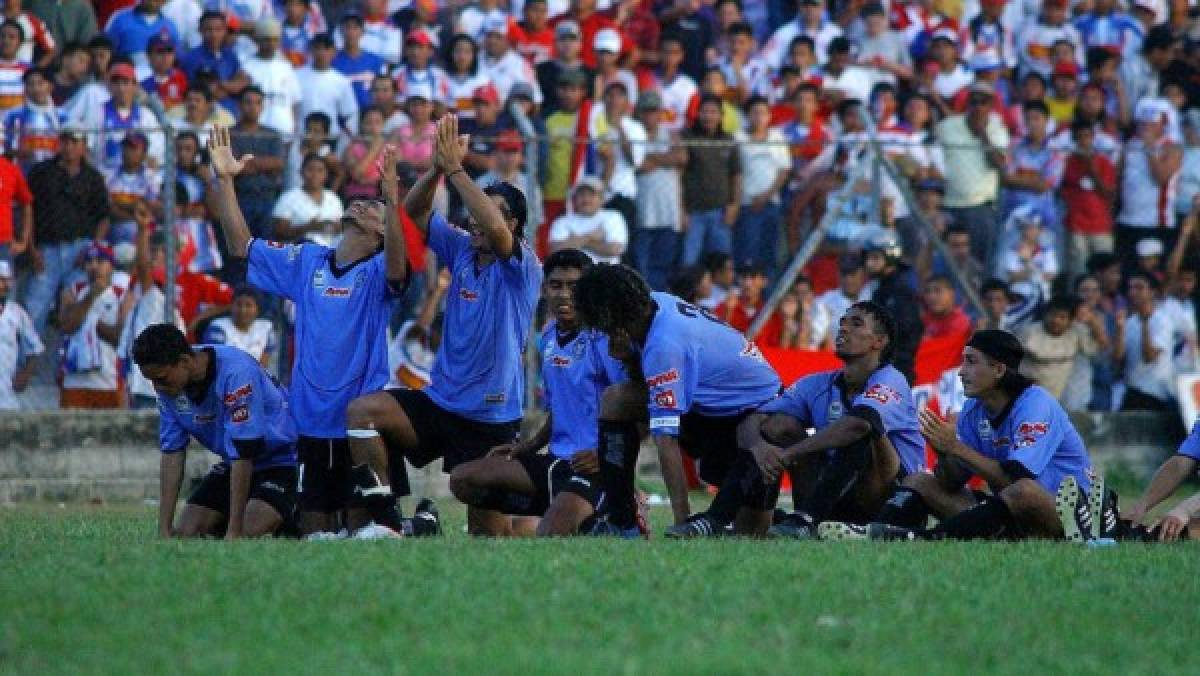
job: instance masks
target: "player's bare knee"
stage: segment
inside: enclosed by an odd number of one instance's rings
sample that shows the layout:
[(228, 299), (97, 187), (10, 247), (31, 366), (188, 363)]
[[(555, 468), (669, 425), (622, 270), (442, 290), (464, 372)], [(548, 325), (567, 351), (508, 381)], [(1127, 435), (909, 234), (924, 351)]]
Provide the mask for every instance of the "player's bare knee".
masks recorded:
[(999, 495), (1011, 512), (1015, 514), (1026, 511), (1035, 506), (1037, 501), (1046, 492), (1033, 479), (1023, 478), (1011, 484), (1002, 490)]
[(907, 476), (901, 481), (901, 485), (911, 489), (923, 497), (940, 490), (936, 477), (934, 475), (924, 472), (916, 472)]
[(451, 472), (448, 483), (451, 492), (461, 503), (472, 504), (479, 501), (482, 488), (479, 481), (479, 474), (471, 462), (455, 467)]
[(353, 399), (348, 406), (346, 412), (347, 426), (351, 428), (373, 429), (379, 412), (379, 407), (375, 398), (376, 394), (370, 394)]

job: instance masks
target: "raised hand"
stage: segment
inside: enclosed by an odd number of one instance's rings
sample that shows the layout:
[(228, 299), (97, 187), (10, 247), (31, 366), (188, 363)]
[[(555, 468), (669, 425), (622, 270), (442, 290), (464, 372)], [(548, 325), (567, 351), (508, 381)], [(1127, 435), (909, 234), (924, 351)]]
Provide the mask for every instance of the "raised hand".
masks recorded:
[(925, 409), (918, 412), (921, 434), (940, 455), (953, 455), (957, 440), (956, 433), (954, 427), (930, 409)]
[(399, 204), (399, 189), (397, 167), (399, 159), (399, 153), (396, 145), (386, 144), (380, 152), (377, 162), (380, 179), (380, 191), (385, 200), (392, 205)]
[(214, 125), (208, 143), (212, 167), (219, 177), (234, 177), (243, 171), (248, 163), (255, 157), (251, 154), (244, 155), (239, 159), (235, 159), (232, 153), (229, 128), (218, 125)]
[(458, 134), (458, 118), (452, 114), (446, 114), (438, 121), (436, 134), (434, 163), (445, 175), (457, 171), (462, 168), (462, 162), (467, 153), (469, 136)]

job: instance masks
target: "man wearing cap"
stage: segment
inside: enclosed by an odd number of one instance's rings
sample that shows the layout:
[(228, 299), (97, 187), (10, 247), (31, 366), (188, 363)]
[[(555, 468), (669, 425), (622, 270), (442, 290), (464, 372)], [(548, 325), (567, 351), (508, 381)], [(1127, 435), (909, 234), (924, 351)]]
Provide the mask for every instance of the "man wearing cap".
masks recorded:
[(123, 302), (129, 282), (129, 275), (115, 270), (115, 259), (112, 249), (102, 242), (94, 242), (84, 249), (83, 262), (86, 278), (63, 290), (59, 303), (58, 325), (66, 339), (62, 367), (64, 371), (60, 401), (60, 408), (119, 408), (123, 406), (116, 349), (125, 317), (132, 306)]
[(1048, 77), (1053, 69), (1054, 62), (1053, 57), (1054, 45), (1061, 40), (1067, 41), (1074, 49), (1074, 61), (1081, 64), (1084, 60), (1083, 41), (1077, 29), (1067, 21), (1068, 0), (1043, 0), (1041, 11), (1036, 20), (1024, 25), (1017, 36), (1017, 46), (1019, 57), (1019, 68), (1022, 76), (1033, 71), (1044, 77)]
[[(1045, 390), (1018, 372), (1025, 351), (1015, 336), (1005, 331), (988, 330), (977, 332), (964, 349), (959, 375), (968, 398), (956, 423), (949, 423), (927, 408), (919, 413), (921, 432), (939, 458), (933, 473), (913, 473), (903, 480), (870, 525), (829, 522), (818, 528), (822, 539), (868, 539), (899, 540), (1064, 538), (1065, 533), (1056, 508), (1055, 496), (1063, 482), (1073, 481), (1086, 493), (1091, 485), (1091, 461), (1082, 440), (1062, 406)], [(967, 489), (966, 482), (975, 474), (986, 482), (991, 493), (982, 496)], [(941, 522), (931, 530), (924, 527), (930, 514)]]
[(475, 114), (473, 118), (462, 120), (460, 127), (463, 133), (471, 136), (467, 155), (464, 159), (464, 167), (472, 178), (477, 178), (493, 168), (495, 159), (494, 155), (496, 138), (501, 131), (500, 119), (501, 103), (497, 89), (493, 84), (489, 83), (477, 88), (473, 93), (472, 98)]
[(617, 210), (602, 208), (605, 190), (603, 182), (595, 176), (584, 176), (573, 187), (571, 196), (573, 211), (556, 219), (550, 228), (549, 239), (551, 252), (567, 249), (576, 249), (584, 251), (596, 262), (607, 263), (618, 263), (628, 244), (629, 230), (625, 221)]
[(11, 411), (20, 408), (15, 394), (24, 391), (34, 374), (37, 358), (46, 350), (32, 321), (22, 306), (10, 297), (13, 281), (12, 263), (0, 256), (0, 411)]
[(135, 80), (139, 80), (150, 75), (150, 69), (147, 54), (148, 43), (153, 36), (162, 35), (168, 36), (173, 44), (178, 42), (179, 38), (175, 27), (161, 12), (165, 0), (140, 0), (137, 5), (116, 11), (109, 19), (104, 29), (105, 34), (113, 41), (114, 57), (132, 59), (139, 75)]
[(116, 62), (110, 67), (108, 87), (111, 98), (101, 106), (88, 108), (77, 112), (81, 117), (70, 121), (85, 130), (101, 130), (101, 133), (89, 133), (88, 138), (98, 165), (107, 168), (115, 168), (121, 163), (121, 143), (127, 133), (133, 130), (140, 130), (146, 134), (148, 141), (147, 154), (148, 162), (153, 166), (160, 166), (163, 158), (164, 142), (162, 132), (153, 131), (159, 126), (150, 110), (135, 102), (139, 87), (134, 67), (126, 62)]
[(778, 69), (783, 66), (792, 42), (796, 37), (807, 36), (814, 41), (814, 50), (818, 63), (825, 63), (828, 57), (828, 46), (833, 39), (842, 35), (842, 30), (837, 24), (825, 18), (824, 5), (818, 0), (799, 0), (799, 11), (794, 19), (779, 27), (763, 47), (762, 56), (772, 68)]
[(1135, 242), (1145, 237), (1156, 237), (1168, 248), (1173, 248), (1178, 234), (1175, 219), (1178, 178), (1183, 159), (1183, 150), (1179, 141), (1171, 132), (1170, 126), (1176, 111), (1165, 99), (1149, 98), (1138, 101), (1134, 112), (1137, 134), (1125, 144), (1119, 170), (1121, 208), (1117, 215), (1117, 226), (1115, 232), (1115, 251), (1127, 262)]
[(33, 165), (28, 174), (28, 186), (38, 207), (33, 212), (36, 249), (31, 252), (34, 265), (34, 273), (25, 292), (25, 305), (39, 333), (45, 332), (47, 318), (58, 296), (60, 286), (69, 281), (81, 253), (93, 239), (104, 239), (108, 233), (109, 199), (104, 176), (87, 162), (87, 145), (83, 131), (68, 125), (61, 131), (59, 152), (55, 157)]
[(152, 73), (140, 82), (142, 87), (149, 95), (158, 95), (164, 106), (168, 109), (182, 102), (188, 86), (187, 78), (183, 71), (175, 65), (176, 57), (175, 45), (169, 36), (160, 34), (153, 37), (148, 44), (149, 63)]
[(580, 55), (584, 65), (590, 68), (594, 68), (596, 64), (593, 43), (596, 33), (605, 28), (617, 29), (616, 21), (597, 11), (597, 0), (571, 0), (568, 12), (557, 16), (551, 20), (551, 26), (556, 27), (564, 22), (574, 23), (579, 35), (581, 51)]
[(392, 75), (396, 83), (399, 98), (406, 97), (409, 85), (426, 85), (433, 93), (435, 106), (445, 106), (449, 101), (449, 84), (445, 70), (433, 63), (434, 45), (431, 36), (423, 29), (416, 29), (407, 35), (405, 41), (405, 61), (393, 70)]
[(498, 92), (500, 101), (507, 101), (510, 90), (516, 82), (525, 82), (533, 85), (533, 102), (540, 105), (543, 101), (541, 89), (536, 84), (536, 75), (532, 66), (515, 51), (510, 48), (507, 20), (490, 17), (483, 22), (483, 51), (480, 58), (480, 72), (487, 76)]
[(581, 58), (582, 49), (581, 34), (578, 24), (570, 20), (558, 22), (555, 28), (555, 41), (554, 58), (540, 63), (536, 65), (537, 82), (544, 96), (543, 114), (549, 115), (559, 108), (558, 96), (559, 76), (565, 71), (578, 71), (585, 74), (585, 92), (592, 92), (591, 79), (594, 71), (585, 66)]
[(360, 109), (365, 107), (371, 103), (370, 87), (376, 75), (387, 70), (385, 61), (375, 54), (364, 50), (362, 44), (364, 33), (364, 22), (360, 14), (350, 12), (343, 17), (335, 35), (335, 42), (340, 44), (340, 49), (332, 64), (334, 68), (350, 79), (357, 97)]
[(491, 169), (476, 179), (477, 184), (483, 189), (495, 184), (506, 182), (517, 187), (523, 194), (532, 195), (538, 187), (529, 185), (529, 175), (523, 170), (524, 144), (519, 133), (513, 129), (506, 129), (499, 132), (497, 139), (494, 144), (494, 162)]
[(933, 33), (931, 44), (931, 53), (938, 66), (938, 72), (934, 79), (933, 87), (938, 96), (947, 101), (952, 100), (959, 91), (966, 87), (975, 79), (972, 73), (960, 59), (957, 32), (948, 28), (941, 28)]
[(310, 44), (312, 57), (310, 65), (296, 71), (296, 78), (303, 93), (300, 102), (297, 119), (302, 120), (314, 112), (322, 112), (328, 116), (338, 131), (352, 136), (357, 132), (359, 109), (357, 98), (349, 79), (331, 66), (337, 53), (332, 36), (327, 33), (321, 33), (313, 38)]
[(258, 50), (256, 55), (245, 59), (242, 66), (253, 84), (262, 91), (264, 105), (261, 118), (258, 122), (288, 138), (296, 132), (301, 102), (308, 93), (303, 92), (292, 65), (278, 53), (282, 26), (275, 18), (260, 20), (254, 28)]
[(137, 131), (128, 133), (121, 143), (122, 159), (118, 167), (104, 169), (106, 185), (109, 191), (111, 228), (107, 240), (115, 245), (134, 243), (136, 233), (135, 210), (139, 203), (145, 205), (154, 214), (161, 216), (162, 210), (160, 199), (163, 180), (162, 173), (146, 166), (145, 157), (147, 143), (145, 135)]
[(242, 71), (240, 61), (232, 46), (226, 46), (226, 39), (229, 31), (227, 21), (223, 13), (213, 10), (206, 10), (201, 16), (198, 23), (202, 43), (184, 53), (178, 61), (190, 81), (194, 81), (202, 70), (210, 70), (216, 78), (218, 92), (214, 93), (215, 98), (238, 95), (249, 82), (248, 76)]

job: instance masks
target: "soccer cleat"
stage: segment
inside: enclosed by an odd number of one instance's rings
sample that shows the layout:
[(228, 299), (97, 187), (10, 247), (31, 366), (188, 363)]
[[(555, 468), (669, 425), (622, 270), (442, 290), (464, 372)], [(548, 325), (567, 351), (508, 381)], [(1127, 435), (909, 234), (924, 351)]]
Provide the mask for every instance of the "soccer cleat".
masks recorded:
[(1081, 500), (1081, 495), (1077, 481), (1073, 476), (1068, 475), (1061, 482), (1055, 498), (1055, 506), (1064, 534), (1064, 538), (1069, 542), (1081, 544), (1091, 538), (1090, 522), (1092, 517), (1085, 501)]
[(372, 522), (355, 531), (352, 539), (361, 540), (403, 539), (402, 533), (396, 531), (386, 526)]
[(439, 511), (434, 501), (429, 498), (424, 498), (417, 504), (412, 518), (408, 520), (409, 530), (408, 534), (419, 537), (432, 536), (437, 536), (442, 534)]
[(671, 539), (686, 539), (712, 537), (718, 537), (726, 534), (724, 526), (713, 522), (703, 513), (690, 516), (684, 523), (671, 526), (664, 531), (664, 536)]
[(623, 528), (610, 522), (605, 518), (601, 518), (596, 521), (591, 529), (587, 534), (594, 537), (612, 537), (624, 539), (638, 539), (644, 537), (638, 526), (634, 526), (627, 528)]
[(766, 533), (767, 538), (790, 539), (801, 540), (812, 539), (816, 537), (816, 528), (810, 517), (802, 512), (794, 512), (784, 517), (769, 527)]
[(326, 541), (341, 540), (348, 539), (350, 536), (347, 530), (344, 528), (336, 532), (328, 531), (318, 531), (307, 535), (304, 539), (309, 542)]
[(1115, 541), (1122, 531), (1119, 513), (1118, 497), (1115, 491), (1106, 487), (1099, 518), (1100, 526), (1098, 538), (1102, 540), (1111, 540)]
[(1101, 537), (1104, 529), (1104, 511), (1106, 496), (1106, 486), (1104, 477), (1096, 474), (1091, 482), (1091, 486), (1088, 496), (1089, 526), (1088, 539), (1097, 539)]
[(864, 525), (843, 522), (829, 521), (818, 525), (817, 531), (820, 539), (834, 541), (859, 541), (863, 540), (886, 541), (912, 541), (917, 539), (916, 530), (879, 522), (874, 522)]

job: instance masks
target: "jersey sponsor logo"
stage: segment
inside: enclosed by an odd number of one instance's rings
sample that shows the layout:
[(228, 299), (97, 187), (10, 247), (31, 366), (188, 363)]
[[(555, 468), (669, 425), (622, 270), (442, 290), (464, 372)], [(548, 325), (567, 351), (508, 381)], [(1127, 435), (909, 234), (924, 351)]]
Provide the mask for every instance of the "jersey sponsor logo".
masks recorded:
[(506, 399), (506, 395), (503, 393), (494, 393), (490, 394), (485, 394), (484, 399), (485, 403), (492, 404), (498, 404), (503, 403)]
[(314, 288), (320, 288), (325, 287), (327, 283), (324, 270), (319, 269), (314, 272), (312, 281)]
[(282, 249), (287, 246), (284, 242), (280, 242), (271, 240), (264, 240), (265, 245), (270, 248), (278, 249)]
[(226, 394), (224, 398), (224, 402), (226, 406), (233, 406), (236, 402), (249, 396), (253, 391), (251, 383), (248, 383)]
[(676, 368), (672, 368), (667, 371), (646, 378), (646, 385), (651, 388), (659, 387), (679, 381), (680, 377), (679, 373)]
[(835, 400), (829, 404), (827, 416), (829, 420), (832, 421), (840, 419), (844, 412), (843, 404), (839, 401)]
[(1019, 425), (1015, 433), (1016, 439), (1016, 447), (1020, 448), (1024, 448), (1032, 446), (1042, 437), (1048, 433), (1051, 424), (1048, 422), (1024, 422)]
[(550, 357), (550, 364), (557, 367), (566, 368), (570, 366), (573, 361), (570, 357), (559, 355), (554, 355)]
[(898, 392), (886, 385), (880, 383), (872, 386), (863, 394), (864, 397), (875, 400), (882, 404), (887, 404), (891, 402), (898, 402), (901, 398)]
[(1003, 437), (998, 437), (993, 440), (993, 447), (997, 449), (1007, 448), (1010, 444), (1011, 441), (1009, 437), (1005, 436)]
[(326, 287), (321, 295), (328, 297), (347, 298), (351, 296), (352, 292), (352, 288), (332, 287)]
[(287, 258), (289, 263), (293, 262), (299, 257), (303, 247), (299, 244), (294, 244), (289, 247)]
[(459, 293), (460, 298), (469, 302), (476, 302), (479, 298), (479, 293), (465, 288), (460, 288)]
[(231, 419), (233, 423), (238, 424), (248, 422), (250, 418), (250, 413), (247, 406), (243, 405), (232, 410), (231, 415)]
[(977, 428), (977, 432), (980, 438), (986, 440), (992, 437), (992, 429), (988, 419), (982, 419), (978, 421)]
[(650, 430), (669, 428), (677, 428), (680, 423), (680, 416), (664, 416), (662, 417), (652, 417), (650, 420)]
[(654, 394), (654, 402), (657, 407), (667, 409), (672, 409), (677, 407), (677, 402), (675, 394), (671, 388)]
[(740, 355), (742, 357), (746, 357), (761, 360), (764, 358), (756, 344), (748, 340), (746, 340)]

